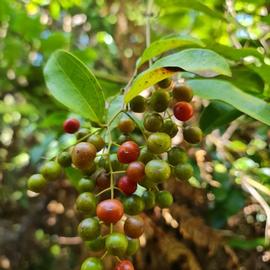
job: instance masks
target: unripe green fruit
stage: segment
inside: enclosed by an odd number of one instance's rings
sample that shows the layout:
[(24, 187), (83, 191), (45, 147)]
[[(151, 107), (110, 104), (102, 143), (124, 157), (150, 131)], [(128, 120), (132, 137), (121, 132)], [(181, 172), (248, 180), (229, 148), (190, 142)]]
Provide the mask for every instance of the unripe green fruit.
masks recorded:
[(32, 191), (38, 193), (46, 186), (46, 181), (42, 174), (34, 174), (28, 179), (27, 184), (27, 188)]
[(164, 90), (159, 90), (161, 89), (154, 91), (150, 99), (150, 106), (154, 111), (159, 112), (164, 112), (168, 107), (170, 99), (170, 96), (168, 92)]
[(125, 255), (128, 256), (132, 256), (136, 253), (140, 246), (140, 244), (139, 239), (135, 239), (127, 238), (128, 240), (128, 245)]
[(62, 169), (60, 165), (57, 162), (53, 161), (48, 161), (50, 162), (46, 162), (40, 169), (40, 172), (44, 177), (47, 180), (52, 181), (56, 180), (60, 177), (62, 173)]
[(149, 152), (147, 148), (143, 148), (141, 151), (139, 158), (139, 162), (140, 161), (145, 164), (146, 164), (151, 160), (155, 158), (154, 154), (150, 152)]
[(172, 138), (176, 136), (178, 132), (178, 128), (176, 124), (171, 120), (166, 120), (163, 124), (160, 131), (167, 134)]
[(91, 258), (87, 258), (83, 263), (81, 267), (81, 270), (104, 270), (103, 264), (101, 259), (94, 257), (89, 257)]
[(168, 152), (168, 162), (173, 165), (182, 164), (187, 162), (188, 158), (188, 157), (184, 150), (178, 147), (172, 147)]
[(161, 191), (157, 193), (156, 197), (156, 201), (159, 207), (162, 208), (167, 208), (171, 206), (173, 202), (173, 198), (171, 193), (167, 191)]
[(165, 89), (170, 87), (172, 84), (172, 80), (171, 78), (168, 78), (164, 79), (158, 82), (157, 85), (161, 88)]
[(106, 249), (108, 250), (109, 254), (120, 257), (124, 255), (128, 247), (128, 241), (125, 235), (123, 234), (114, 232), (107, 236), (105, 243)]
[(57, 158), (57, 162), (63, 167), (67, 167), (71, 166), (72, 161), (71, 156), (72, 155), (68, 152), (64, 151), (65, 152), (60, 153)]
[(136, 126), (135, 125), (134, 121), (133, 121), (129, 118), (124, 118), (120, 120), (118, 124), (118, 128), (122, 133), (127, 134), (133, 132)]
[(86, 140), (87, 142), (87, 136), (90, 132), (90, 130), (86, 128), (83, 128), (79, 129), (79, 130), (76, 135), (77, 140), (80, 140), (80, 142), (83, 137), (85, 142)]
[(86, 244), (89, 249), (94, 252), (98, 252), (104, 250), (105, 246), (105, 238), (104, 238), (100, 236), (95, 239), (90, 241), (87, 241)]
[(80, 194), (77, 199), (76, 201), (76, 205), (77, 209), (85, 214), (90, 215), (88, 216), (92, 216), (95, 214), (97, 202), (97, 200), (93, 193), (87, 192), (83, 192), (85, 193)]
[(179, 179), (182, 180), (186, 180), (186, 181), (193, 176), (193, 167), (189, 164), (178, 164), (174, 169), (175, 176)]
[(78, 184), (78, 188), (80, 192), (80, 193), (87, 192), (92, 192), (94, 190), (96, 182), (92, 179), (83, 178), (81, 179), (80, 180)]
[(160, 114), (156, 113), (149, 113), (144, 116), (144, 120), (143, 125), (144, 123), (144, 128), (148, 131), (152, 132), (156, 132), (160, 130), (163, 124), (163, 119)]
[(140, 196), (134, 194), (129, 197), (125, 198), (123, 202), (125, 213), (129, 215), (137, 215), (141, 213), (144, 209), (144, 202)]
[(100, 226), (99, 221), (95, 218), (86, 218), (80, 223), (78, 228), (78, 232), (81, 238), (86, 241), (92, 240), (97, 238), (100, 234)]
[(162, 160), (152, 160), (146, 164), (145, 171), (147, 177), (151, 180), (156, 183), (163, 182), (169, 179), (171, 172), (170, 166), (169, 165), (166, 161)]
[(146, 102), (144, 97), (139, 95), (135, 97), (130, 101), (130, 107), (131, 111), (135, 112), (140, 113), (144, 112), (146, 108)]
[(199, 143), (202, 139), (203, 134), (201, 129), (198, 127), (185, 127), (183, 131), (184, 140), (189, 143), (191, 144), (195, 144)]
[(88, 142), (89, 142), (94, 145), (97, 151), (98, 151), (102, 150), (105, 146), (105, 142), (103, 138), (99, 135), (98, 134), (94, 134), (92, 135), (88, 138)]
[(160, 154), (165, 152), (168, 151), (171, 146), (171, 139), (169, 135), (165, 133), (158, 132), (150, 135), (147, 140), (147, 147), (149, 150), (150, 151), (155, 154)]
[(189, 86), (185, 85), (180, 85), (182, 86), (178, 86), (174, 87), (172, 93), (175, 100), (180, 101), (184, 101), (189, 102), (191, 101), (193, 97), (193, 93), (191, 88)]
[(146, 177), (140, 182), (140, 185), (148, 189), (153, 189), (155, 186), (157, 184), (150, 179)]
[(120, 144), (121, 144), (127, 141), (128, 141), (132, 140), (130, 135), (122, 134), (121, 134), (118, 139), (117, 141), (119, 145)]
[(145, 209), (147, 210), (152, 209), (155, 205), (155, 193), (153, 191), (149, 191), (147, 190), (143, 192), (142, 197), (143, 200), (145, 205)]

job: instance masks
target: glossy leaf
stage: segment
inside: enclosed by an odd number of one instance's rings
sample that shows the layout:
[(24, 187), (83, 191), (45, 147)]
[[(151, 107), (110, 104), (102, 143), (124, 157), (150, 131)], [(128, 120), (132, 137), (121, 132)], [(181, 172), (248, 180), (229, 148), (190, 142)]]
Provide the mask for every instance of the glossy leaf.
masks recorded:
[(173, 74), (182, 70), (188, 71), (199, 75), (205, 77), (213, 77), (219, 75), (225, 75), (230, 76), (231, 72), (228, 64), (226, 60), (222, 57), (216, 53), (212, 51), (204, 49), (188, 49), (162, 58), (155, 62), (152, 67), (138, 75), (133, 82), (130, 88), (125, 97), (125, 102), (128, 103), (131, 99), (137, 95), (145, 89), (153, 85), (159, 81), (168, 77), (172, 76)]
[(96, 122), (102, 122), (105, 110), (105, 102), (102, 90), (95, 77), (82, 62), (71, 54), (65, 51), (59, 50), (52, 55), (45, 66), (44, 73), (46, 84), (54, 98), (67, 107), (72, 111), (76, 112), (84, 117)]
[(206, 45), (207, 43), (207, 48), (213, 50), (227, 58), (233, 60), (240, 60), (246, 57), (251, 56), (255, 57), (262, 61), (263, 61), (264, 57), (261, 53), (260, 53), (254, 48), (240, 48), (240, 49), (232, 47), (217, 43), (213, 42), (209, 42), (205, 41)]
[(204, 109), (201, 115), (200, 120), (200, 127), (202, 130), (204, 134), (205, 134), (209, 133), (215, 129), (221, 128), (229, 123), (239, 117), (242, 113), (230, 105), (223, 102), (217, 101), (213, 101)]
[(189, 80), (188, 83), (192, 88), (194, 92), (194, 94), (206, 99), (213, 100), (217, 100), (225, 102), (231, 105), (240, 111), (270, 126), (270, 105), (264, 101), (258, 98), (248, 94), (242, 91), (229, 82), (223, 80), (211, 79), (206, 80), (200, 79), (195, 79), (193, 80)]
[(141, 66), (144, 63), (150, 59), (170, 50), (181, 47), (190, 45), (194, 45), (203, 47), (204, 43), (201, 41), (193, 37), (185, 35), (171, 35), (154, 42), (147, 48), (146, 48), (141, 57), (138, 61), (137, 63), (137, 67)]
[(202, 12), (205, 14), (210, 16), (221, 20), (226, 21), (222, 13), (219, 12), (210, 8), (206, 5), (201, 2), (202, 1), (194, 0), (187, 0), (189, 1), (183, 0), (157, 0), (157, 2), (159, 5), (167, 10), (172, 6), (174, 10), (177, 10), (177, 8), (186, 8), (191, 9)]

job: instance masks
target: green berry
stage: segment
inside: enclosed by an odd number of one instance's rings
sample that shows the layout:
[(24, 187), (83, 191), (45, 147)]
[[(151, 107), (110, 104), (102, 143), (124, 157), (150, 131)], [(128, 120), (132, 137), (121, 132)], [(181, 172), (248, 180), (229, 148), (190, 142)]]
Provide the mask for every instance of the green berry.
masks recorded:
[(135, 239), (127, 238), (128, 240), (128, 245), (125, 255), (128, 256), (133, 256), (138, 250), (140, 246), (139, 239)]
[(89, 257), (91, 258), (87, 258), (83, 263), (81, 267), (81, 270), (104, 270), (103, 264), (101, 260), (101, 259), (94, 257)]
[(62, 169), (58, 162), (52, 161), (48, 161), (50, 162), (47, 162), (42, 166), (40, 170), (41, 174), (45, 177), (46, 180), (52, 181), (56, 180), (60, 177), (62, 173)]
[(78, 140), (82, 141), (83, 137), (85, 142), (87, 140), (87, 136), (90, 132), (90, 130), (86, 128), (83, 128), (79, 129), (79, 130), (76, 135), (77, 140)]
[(123, 203), (124, 207), (125, 213), (129, 215), (137, 215), (141, 213), (144, 209), (144, 200), (143, 202), (142, 198), (135, 194), (134, 194), (130, 196), (126, 198), (125, 198)]
[(156, 132), (160, 130), (163, 124), (163, 119), (160, 114), (156, 113), (149, 113), (144, 116), (144, 120), (143, 125), (144, 123), (144, 128), (148, 131), (152, 132)]
[(168, 107), (170, 100), (170, 96), (168, 92), (164, 90), (159, 89), (154, 92), (153, 93), (150, 99), (150, 106), (154, 111), (159, 112), (164, 112)]
[(203, 134), (201, 129), (198, 127), (185, 127), (183, 131), (184, 140), (189, 143), (191, 144), (195, 144), (199, 143), (202, 139)]
[(65, 151), (61, 153), (60, 153), (57, 158), (57, 162), (63, 167), (70, 167), (72, 162), (71, 155), (69, 152), (65, 152)]
[(87, 241), (86, 244), (89, 249), (94, 252), (98, 252), (104, 250), (105, 246), (105, 238), (104, 238), (100, 236), (95, 239), (90, 241)]
[(172, 138), (176, 136), (178, 132), (178, 128), (176, 124), (171, 120), (166, 120), (163, 124), (160, 131), (167, 134)]
[(184, 101), (189, 102), (191, 101), (193, 97), (193, 94), (192, 90), (189, 86), (185, 85), (180, 85), (182, 86), (178, 86), (174, 87), (172, 92), (173, 96), (176, 101)]
[(187, 180), (193, 176), (193, 167), (189, 164), (177, 164), (179, 165), (175, 166), (174, 171), (175, 175), (178, 179), (187, 181)]
[(168, 162), (173, 165), (182, 164), (187, 162), (188, 158), (188, 157), (185, 151), (182, 149), (178, 147), (172, 147), (168, 152)]
[(172, 84), (172, 80), (171, 78), (168, 78), (164, 79), (158, 82), (157, 85), (161, 88), (165, 89), (170, 87)]
[(165, 181), (169, 179), (171, 172), (170, 166), (169, 165), (166, 161), (162, 160), (152, 160), (146, 164), (145, 171), (146, 176), (151, 180), (156, 183), (164, 182)]
[(158, 132), (150, 135), (147, 140), (147, 147), (149, 150), (150, 151), (155, 154), (160, 154), (165, 152), (168, 151), (171, 146), (171, 139), (169, 135), (165, 133)]
[(146, 102), (144, 97), (139, 95), (139, 96), (134, 97), (130, 102), (130, 107), (131, 111), (138, 113), (141, 113), (145, 111), (146, 107)]
[(149, 191), (147, 190), (143, 192), (142, 197), (143, 200), (145, 205), (145, 209), (147, 210), (152, 209), (155, 205), (155, 193), (153, 191)]
[(87, 192), (92, 192), (94, 190), (96, 182), (92, 179), (83, 178), (81, 179), (80, 180), (78, 184), (78, 188), (80, 192), (80, 193)]
[(156, 198), (157, 205), (161, 208), (167, 208), (171, 206), (173, 202), (173, 197), (171, 193), (167, 191), (161, 191), (157, 193)]
[(87, 192), (83, 192), (85, 193), (80, 194), (77, 199), (76, 202), (76, 206), (78, 210), (85, 213), (86, 214), (91, 216), (95, 214), (97, 202), (97, 200), (93, 193)]
[(103, 138), (99, 135), (98, 134), (94, 134), (92, 135), (88, 138), (88, 142), (89, 142), (94, 145), (97, 150), (98, 151), (102, 150), (105, 146), (105, 142)]
[(150, 152), (149, 152), (147, 148), (143, 148), (140, 153), (139, 160), (140, 161), (145, 164), (146, 164), (151, 160), (155, 158), (154, 154)]
[(38, 193), (46, 186), (46, 181), (42, 174), (34, 174), (28, 179), (27, 184), (27, 188), (32, 191)]
[(79, 224), (78, 231), (81, 238), (86, 241), (92, 240), (97, 238), (100, 234), (100, 226), (99, 221), (95, 218), (86, 218)]
[(114, 232), (107, 236), (105, 243), (106, 248), (109, 253), (109, 254), (120, 257), (124, 255), (128, 247), (128, 242), (127, 237), (123, 234)]

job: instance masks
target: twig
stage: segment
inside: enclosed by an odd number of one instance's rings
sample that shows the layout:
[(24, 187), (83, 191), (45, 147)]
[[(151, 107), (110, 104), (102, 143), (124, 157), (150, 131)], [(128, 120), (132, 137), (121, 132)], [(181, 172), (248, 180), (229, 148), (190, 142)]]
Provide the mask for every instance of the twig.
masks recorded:
[(250, 184), (246, 176), (242, 176), (241, 183), (242, 186), (244, 190), (248, 191), (251, 195), (260, 205), (263, 209), (266, 215), (266, 220), (265, 233), (265, 237), (266, 241), (270, 239), (270, 208), (266, 201), (264, 199), (254, 187), (250, 185)]

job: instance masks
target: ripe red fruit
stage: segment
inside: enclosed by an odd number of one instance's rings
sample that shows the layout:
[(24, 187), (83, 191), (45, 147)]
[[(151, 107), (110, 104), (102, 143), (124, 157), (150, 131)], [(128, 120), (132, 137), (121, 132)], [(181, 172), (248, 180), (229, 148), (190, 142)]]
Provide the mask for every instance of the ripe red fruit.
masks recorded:
[(118, 150), (117, 155), (119, 162), (124, 163), (130, 163), (138, 159), (139, 155), (140, 155), (140, 151), (139, 147), (135, 142), (131, 141), (126, 141), (120, 146)]
[(72, 118), (68, 118), (70, 119), (65, 120), (63, 126), (65, 132), (68, 133), (72, 134), (78, 131), (80, 127), (80, 123), (78, 119)]
[(122, 192), (126, 194), (128, 196), (135, 192), (137, 188), (137, 183), (133, 181), (130, 180), (128, 176), (125, 175), (120, 178), (118, 182), (118, 186)]
[(182, 101), (177, 103), (176, 103), (173, 109), (174, 115), (178, 120), (182, 121), (186, 121), (190, 119), (193, 115), (193, 108), (190, 103)]
[(132, 263), (128, 260), (125, 260), (121, 261), (116, 265), (115, 270), (134, 270), (134, 267)]
[(142, 162), (138, 161), (131, 162), (128, 166), (126, 173), (129, 179), (134, 182), (138, 182), (142, 180), (144, 178), (145, 172), (145, 166)]
[(124, 213), (124, 208), (122, 204), (119, 200), (115, 199), (109, 199), (101, 202), (97, 205), (96, 212), (98, 218), (106, 224), (114, 223), (112, 224), (114, 224), (118, 222), (122, 217)]

